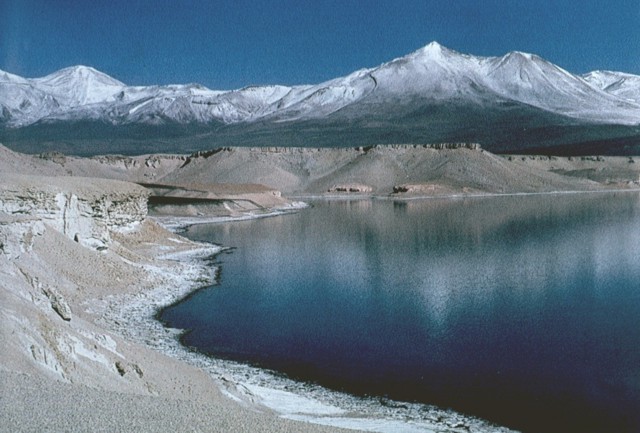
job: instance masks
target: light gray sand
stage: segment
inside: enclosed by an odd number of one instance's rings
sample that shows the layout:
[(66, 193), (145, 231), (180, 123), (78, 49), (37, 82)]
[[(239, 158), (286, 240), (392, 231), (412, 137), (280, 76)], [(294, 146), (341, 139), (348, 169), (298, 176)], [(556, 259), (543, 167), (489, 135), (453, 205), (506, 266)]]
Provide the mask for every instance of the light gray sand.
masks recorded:
[(77, 384), (64, 383), (41, 377), (0, 371), (0, 432), (147, 432), (151, 433), (168, 432), (208, 432), (212, 433), (251, 432), (323, 432), (338, 431), (333, 428), (285, 420), (274, 415), (251, 411), (223, 398), (181, 399), (177, 397), (128, 394), (96, 389)]

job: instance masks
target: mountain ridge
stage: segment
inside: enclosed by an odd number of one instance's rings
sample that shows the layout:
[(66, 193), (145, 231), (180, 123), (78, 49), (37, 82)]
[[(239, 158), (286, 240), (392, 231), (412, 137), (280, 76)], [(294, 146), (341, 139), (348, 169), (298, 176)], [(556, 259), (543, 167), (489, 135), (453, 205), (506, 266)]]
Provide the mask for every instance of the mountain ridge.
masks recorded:
[[(528, 135), (506, 126), (514, 118), (525, 118), (524, 129), (546, 129), (570, 125), (621, 129), (617, 136), (637, 136), (640, 123), (640, 76), (618, 72), (595, 71), (582, 75), (575, 75), (534, 54), (513, 51), (499, 57), (482, 57), (459, 53), (434, 42), (409, 54), (371, 68), (366, 68), (318, 84), (249, 86), (234, 90), (212, 90), (198, 84), (155, 86), (129, 86), (93, 68), (85, 66), (68, 67), (41, 78), (27, 79), (0, 70), (0, 138), (6, 142), (32, 140), (39, 134), (46, 135), (46, 128), (58, 125), (96, 123), (95, 129), (122, 128), (163, 128), (198, 131), (198, 136), (207, 135), (208, 147), (238, 143), (229, 141), (232, 134), (242, 143), (243, 132), (254, 146), (259, 136), (278, 134), (286, 126), (286, 134), (293, 136), (285, 145), (342, 145), (381, 144), (386, 141), (403, 142), (403, 137), (429, 142), (456, 139), (467, 139), (468, 130), (486, 129), (468, 138), (489, 147), (508, 142), (510, 137), (525, 144), (514, 143), (515, 148), (572, 144), (555, 138), (556, 132)], [(59, 133), (54, 131), (50, 141), (77, 139), (71, 132)], [(334, 136), (320, 139), (306, 131), (327, 128)], [(584, 142), (611, 138), (610, 134), (598, 133), (584, 137)], [(356, 135), (359, 127), (369, 142), (346, 143)], [(504, 132), (493, 140), (487, 128)], [(183, 137), (192, 143), (195, 136)], [(94, 137), (106, 139), (109, 133)], [(456, 122), (464, 124), (456, 130)], [(273, 145), (273, 139), (263, 145)], [(346, 129), (350, 134), (339, 134)]]

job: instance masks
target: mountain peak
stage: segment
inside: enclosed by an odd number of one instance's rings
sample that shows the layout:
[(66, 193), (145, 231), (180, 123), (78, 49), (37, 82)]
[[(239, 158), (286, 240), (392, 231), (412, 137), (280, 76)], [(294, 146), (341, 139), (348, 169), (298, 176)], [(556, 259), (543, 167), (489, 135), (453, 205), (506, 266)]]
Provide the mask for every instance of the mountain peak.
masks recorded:
[(508, 53), (507, 56), (518, 58), (523, 58), (529, 60), (533, 59), (534, 55), (533, 54), (520, 51), (512, 51)]
[(590, 84), (599, 89), (625, 99), (625, 100), (640, 104), (640, 76), (619, 72), (599, 70), (582, 75), (582, 78)]
[(65, 68), (64, 68), (60, 71), (69, 71), (77, 73), (101, 73), (92, 67), (84, 65), (74, 65), (76, 66), (72, 66)]
[(72, 80), (82, 82), (94, 81), (102, 85), (115, 86), (125, 86), (125, 84), (115, 79), (104, 73), (99, 71), (92, 67), (83, 65), (77, 65), (62, 69), (47, 76), (40, 79), (43, 83), (66, 81)]
[(473, 59), (473, 56), (464, 55), (454, 50), (448, 48), (435, 41), (433, 41), (422, 48), (402, 58), (406, 61), (416, 61), (422, 64), (430, 64), (434, 63), (446, 68), (453, 68), (455, 69), (459, 67), (468, 60)]
[(30, 80), (50, 92), (60, 102), (65, 101), (64, 105), (75, 106), (100, 102), (107, 100), (113, 95), (127, 86), (125, 84), (91, 67), (80, 65), (65, 68), (44, 77)]
[(292, 121), (344, 115), (365, 116), (367, 110), (374, 110), (375, 114), (407, 110), (421, 114), (422, 107), (458, 105), (497, 107), (502, 111), (503, 100), (562, 116), (596, 122), (640, 124), (640, 77), (601, 73), (578, 77), (535, 55), (515, 50), (500, 57), (482, 57), (456, 52), (434, 41), (417, 50), (374, 68), (360, 70), (316, 85), (294, 86), (266, 86), (250, 87), (231, 92), (210, 90), (196, 85), (145, 86), (130, 87), (90, 66), (79, 65), (66, 68), (42, 78), (24, 79), (0, 71), (0, 85), (9, 90), (0, 93), (0, 104), (11, 109), (11, 126), (31, 124), (41, 119), (99, 119), (120, 124), (149, 122), (161, 118), (183, 123), (195, 122), (206, 124), (213, 122), (235, 123), (261, 121)]
[(539, 69), (550, 69), (553, 65), (536, 55), (519, 51), (512, 51), (500, 57), (488, 58), (489, 62), (494, 65), (496, 69), (505, 69), (511, 72), (516, 71)]
[(437, 52), (442, 51), (443, 48), (447, 49), (446, 48), (436, 41), (432, 41), (424, 47), (423, 46), (423, 50), (431, 51), (435, 51)]
[(440, 57), (444, 55), (448, 55), (454, 53), (453, 51), (447, 48), (435, 41), (434, 41), (413, 53), (416, 55), (432, 57)]

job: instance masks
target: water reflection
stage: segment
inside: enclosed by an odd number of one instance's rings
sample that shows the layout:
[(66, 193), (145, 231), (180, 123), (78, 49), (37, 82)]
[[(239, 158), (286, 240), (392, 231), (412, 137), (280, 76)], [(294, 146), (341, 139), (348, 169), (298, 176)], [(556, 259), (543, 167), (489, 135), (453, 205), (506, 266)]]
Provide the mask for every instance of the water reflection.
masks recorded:
[(163, 318), (175, 326), (192, 329), (187, 342), (209, 353), (286, 371), (289, 375), (357, 393), (370, 393), (449, 406), (528, 431), (617, 431), (634, 431), (640, 428), (638, 374), (640, 363), (640, 241), (639, 203), (637, 194), (623, 194), (414, 201), (330, 201), (314, 203), (314, 208), (295, 215), (257, 221), (193, 227), (188, 235), (239, 248), (222, 259), (222, 284), (166, 311)]

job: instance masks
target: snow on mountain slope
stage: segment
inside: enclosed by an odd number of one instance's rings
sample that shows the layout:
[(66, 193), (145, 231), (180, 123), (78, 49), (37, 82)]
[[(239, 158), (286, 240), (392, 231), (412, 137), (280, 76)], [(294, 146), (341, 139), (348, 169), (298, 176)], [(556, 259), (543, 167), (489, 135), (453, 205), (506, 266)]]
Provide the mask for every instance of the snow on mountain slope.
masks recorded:
[(359, 70), (349, 75), (314, 85), (292, 86), (253, 86), (231, 91), (215, 91), (196, 84), (163, 86), (128, 86), (92, 68), (82, 66), (67, 68), (42, 78), (26, 79), (0, 71), (0, 121), (7, 127), (18, 128), (40, 121), (96, 120), (113, 124), (163, 124), (168, 122), (205, 124), (215, 122), (231, 124), (261, 120), (269, 122), (321, 119), (348, 107), (352, 116), (366, 117), (371, 108), (383, 113), (405, 104), (440, 104), (452, 101), (486, 107), (508, 101), (527, 105), (555, 114), (588, 122), (624, 125), (640, 125), (640, 77), (623, 73), (595, 72), (582, 76), (574, 75), (534, 55), (516, 52), (500, 57), (480, 57), (457, 53), (434, 42), (419, 50), (374, 68)]
[(584, 75), (583, 78), (591, 84), (608, 93), (635, 103), (640, 103), (640, 76), (618, 72), (606, 71), (595, 71)]
[(640, 105), (629, 101), (621, 100), (617, 95), (611, 94), (595, 87), (581, 77), (571, 74), (563, 69), (537, 56), (518, 52), (512, 52), (500, 58), (483, 61), (485, 76), (484, 84), (498, 94), (506, 98), (521, 102), (555, 113), (584, 120), (607, 123), (634, 124), (640, 123)]
[(584, 79), (574, 75), (534, 55), (518, 52), (512, 52), (500, 57), (487, 58), (464, 55), (448, 49), (434, 42), (410, 55), (394, 60), (371, 71), (371, 75), (378, 81), (378, 91), (397, 97), (411, 95), (438, 101), (461, 99), (479, 103), (498, 99), (509, 100), (522, 103), (554, 113), (589, 121), (628, 124), (640, 124), (640, 104), (619, 97), (594, 86)]
[(109, 111), (109, 118), (118, 119), (123, 123), (132, 123), (141, 122), (152, 123), (169, 120), (181, 123), (207, 123), (213, 121), (220, 121), (224, 123), (232, 123), (250, 120), (255, 117), (259, 117), (269, 111), (269, 107), (291, 91), (291, 88), (284, 86), (254, 86), (232, 91), (213, 91), (199, 85), (182, 85), (127, 88), (117, 96), (119, 103), (113, 105)]
[(3, 71), (0, 70), (0, 83), (13, 84), (28, 84), (28, 80), (17, 75), (16, 75)]
[(301, 119), (321, 118), (337, 111), (344, 107), (357, 101), (372, 92), (376, 87), (376, 80), (370, 76), (369, 70), (364, 69), (355, 72), (345, 77), (332, 80), (317, 85), (307, 86), (299, 86), (291, 88), (289, 92), (275, 104), (272, 105), (272, 114), (276, 119), (289, 121)]
[(480, 59), (472, 56), (462, 55), (443, 47), (435, 42), (406, 56), (391, 61), (371, 70), (371, 74), (377, 82), (378, 86), (377, 91), (383, 95), (403, 96), (401, 95), (412, 96), (419, 95), (426, 98), (441, 100), (465, 96), (469, 97), (478, 93), (473, 88), (472, 83), (477, 81), (476, 72), (480, 66)]
[(21, 126), (32, 123), (59, 109), (60, 105), (53, 96), (39, 89), (35, 88), (26, 80), (17, 76), (0, 72), (0, 124), (5, 123), (10, 125)]
[(70, 114), (78, 107), (83, 107), (80, 116), (84, 119), (100, 117), (95, 115), (96, 110), (91, 108), (92, 104), (103, 103), (113, 100), (113, 95), (127, 86), (124, 84), (92, 68), (83, 66), (78, 66), (63, 69), (45, 77), (34, 79), (27, 79), (0, 71), (0, 104), (2, 108), (2, 115), (0, 119), (11, 126), (19, 127), (27, 125), (56, 114), (64, 118), (75, 117)]
[(242, 89), (226, 92), (214, 98), (209, 99), (202, 109), (203, 114), (208, 114), (209, 117), (220, 119), (226, 123), (234, 123), (238, 122), (249, 121), (260, 118), (274, 111), (274, 106), (293, 90), (291, 87), (275, 85), (270, 86), (250, 86)]

